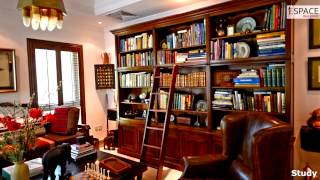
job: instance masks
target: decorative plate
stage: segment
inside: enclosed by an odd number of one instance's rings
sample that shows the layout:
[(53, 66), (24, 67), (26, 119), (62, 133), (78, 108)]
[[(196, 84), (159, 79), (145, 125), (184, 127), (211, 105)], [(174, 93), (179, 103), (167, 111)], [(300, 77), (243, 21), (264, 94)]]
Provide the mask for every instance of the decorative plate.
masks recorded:
[(199, 111), (207, 111), (208, 108), (207, 103), (205, 100), (199, 100), (196, 104), (196, 110)]
[(243, 32), (241, 33), (248, 31), (253, 31), (255, 29), (256, 25), (256, 21), (251, 17), (245, 17), (243, 18), (237, 22), (236, 27), (236, 32)]
[(247, 43), (243, 42), (238, 42), (237, 45), (238, 49), (237, 47), (238, 51), (237, 49), (238, 57), (241, 58), (246, 58), (250, 56), (250, 47)]

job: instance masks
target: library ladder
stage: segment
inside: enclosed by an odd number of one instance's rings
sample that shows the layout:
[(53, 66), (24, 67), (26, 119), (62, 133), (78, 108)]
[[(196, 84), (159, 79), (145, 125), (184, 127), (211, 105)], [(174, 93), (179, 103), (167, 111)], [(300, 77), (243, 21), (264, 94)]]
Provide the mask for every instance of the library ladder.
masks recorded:
[[(163, 167), (164, 163), (164, 159), (166, 152), (167, 141), (171, 114), (172, 105), (174, 100), (175, 85), (176, 81), (176, 76), (178, 72), (178, 66), (174, 65), (172, 68), (172, 76), (171, 84), (169, 88), (169, 92), (159, 92), (160, 82), (161, 77), (160, 76), (160, 67), (156, 67), (154, 71), (153, 79), (153, 83), (152, 90), (150, 96), (150, 100), (148, 112), (145, 124), (144, 134), (142, 144), (140, 156), (140, 162), (146, 162), (146, 154), (147, 148), (154, 149), (159, 152), (159, 156), (158, 163), (155, 167), (157, 170), (157, 180), (162, 179)], [(160, 146), (157, 146), (148, 144), (149, 135), (150, 131), (158, 131), (162, 132), (161, 141)], [(165, 116), (163, 126), (151, 126), (151, 116), (150, 112), (154, 112), (155, 114), (160, 113), (165, 113)], [(157, 96), (159, 100), (161, 94), (168, 95), (168, 101), (166, 109), (159, 109), (154, 107), (156, 98)]]

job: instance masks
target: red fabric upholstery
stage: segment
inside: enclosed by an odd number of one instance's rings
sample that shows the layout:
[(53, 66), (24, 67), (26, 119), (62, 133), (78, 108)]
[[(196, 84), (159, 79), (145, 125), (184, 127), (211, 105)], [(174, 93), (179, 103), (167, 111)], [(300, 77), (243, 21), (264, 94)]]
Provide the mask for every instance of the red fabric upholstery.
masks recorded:
[(55, 119), (51, 120), (52, 125), (51, 126), (51, 132), (52, 132), (60, 134), (65, 134), (67, 133), (68, 117), (68, 108), (56, 108), (54, 111), (54, 113)]
[(74, 107), (58, 107), (60, 108), (55, 108), (54, 115), (56, 117), (48, 121), (51, 122), (51, 127), (50, 132), (57, 134), (68, 135), (72, 135), (76, 133), (77, 131), (77, 125), (79, 117), (79, 109)]

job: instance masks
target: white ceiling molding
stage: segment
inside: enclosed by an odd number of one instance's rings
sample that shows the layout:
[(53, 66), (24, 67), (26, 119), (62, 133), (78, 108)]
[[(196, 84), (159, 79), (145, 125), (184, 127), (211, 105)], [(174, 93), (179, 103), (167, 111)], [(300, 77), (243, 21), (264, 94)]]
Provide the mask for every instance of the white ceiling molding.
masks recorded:
[(112, 13), (116, 11), (118, 11), (122, 8), (139, 2), (143, 0), (95, 0), (95, 14), (96, 16), (103, 15), (107, 15)]
[(177, 14), (179, 14), (191, 11), (202, 8), (217, 4), (224, 3), (222, 2), (232, 1), (230, 0), (206, 0), (208, 1), (204, 1), (192, 4), (182, 7), (166, 11), (148, 16), (120, 23), (118, 23), (111, 27), (105, 28), (105, 31), (109, 31), (115, 29), (117, 29), (132, 25), (136, 24), (153, 20), (158, 19), (169, 16)]

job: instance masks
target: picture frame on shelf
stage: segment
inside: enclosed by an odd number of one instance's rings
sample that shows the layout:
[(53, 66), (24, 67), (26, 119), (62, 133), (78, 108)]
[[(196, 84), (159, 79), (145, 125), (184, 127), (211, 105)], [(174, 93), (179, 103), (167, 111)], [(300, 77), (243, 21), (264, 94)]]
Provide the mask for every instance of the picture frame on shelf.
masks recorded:
[(309, 49), (315, 49), (320, 48), (320, 19), (310, 19), (309, 22)]
[(6, 49), (0, 48), (0, 93), (11, 92), (13, 92), (17, 91), (16, 78), (16, 67), (15, 50), (13, 49)]
[(312, 58), (308, 58), (308, 90), (320, 90), (320, 57), (310, 57)]

